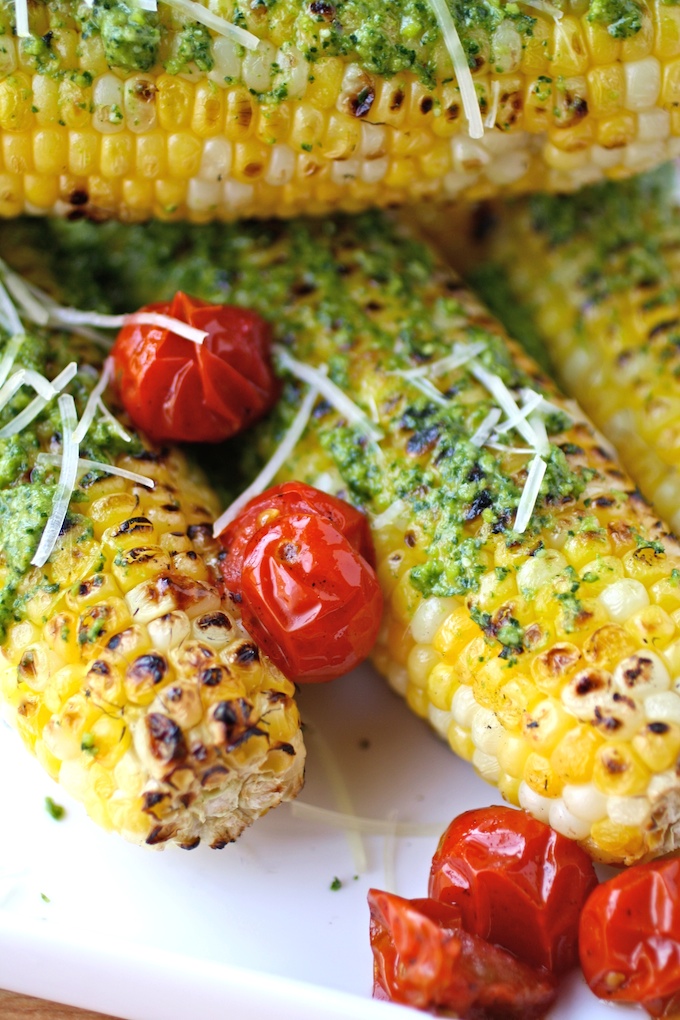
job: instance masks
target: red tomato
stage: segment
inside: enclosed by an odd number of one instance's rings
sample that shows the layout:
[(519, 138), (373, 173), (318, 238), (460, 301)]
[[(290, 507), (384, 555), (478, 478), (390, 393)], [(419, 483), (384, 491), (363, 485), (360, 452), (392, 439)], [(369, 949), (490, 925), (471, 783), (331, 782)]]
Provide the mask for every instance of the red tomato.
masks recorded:
[(227, 589), (234, 594), (240, 593), (244, 553), (247, 545), (260, 528), (283, 514), (306, 513), (320, 516), (327, 520), (340, 532), (371, 566), (375, 567), (375, 554), (367, 518), (348, 503), (301, 482), (292, 481), (272, 487), (250, 501), (238, 517), (228, 525), (219, 537), (228, 554), (222, 562), (222, 572)]
[(578, 929), (580, 912), (589, 894), (598, 884), (592, 861), (578, 845), (522, 811), (500, 806), (468, 811), (454, 820), (442, 837), (433, 859), (429, 884), (429, 896), (460, 907), (465, 929), (504, 947), (532, 966), (544, 967), (557, 975), (578, 964)]
[(123, 405), (135, 424), (157, 442), (172, 441), (219, 442), (251, 424), (273, 406), (278, 390), (270, 359), (271, 331), (269, 325), (253, 310), (225, 305), (212, 305), (178, 292), (170, 303), (150, 305), (141, 310), (162, 313), (184, 321), (209, 334), (200, 346), (159, 326), (128, 324), (122, 328), (112, 350), (116, 380)]
[(245, 547), (241, 585), (241, 608), (244, 626), (277, 666), (290, 678), (302, 682), (318, 682), (332, 679), (352, 669), (368, 656), (376, 640), (382, 613), (382, 596), (374, 570), (341, 532), (324, 517), (310, 513), (281, 514), (256, 531)]
[(543, 1016), (555, 998), (556, 986), (553, 978), (526, 965), (506, 951), (464, 931), (461, 925), (461, 912), (457, 907), (428, 899), (407, 900), (386, 892), (370, 889), (368, 896), (371, 917), (370, 936), (374, 959), (374, 997), (404, 1004), (421, 1009), (445, 1008), (462, 1017), (474, 1016), (478, 1020), (529, 1020)]
[(594, 993), (603, 999), (643, 1003), (655, 1016), (663, 1015), (667, 999), (680, 991), (680, 858), (675, 857), (633, 867), (597, 887), (589, 897), (581, 916), (579, 946), (581, 963), (587, 982)]

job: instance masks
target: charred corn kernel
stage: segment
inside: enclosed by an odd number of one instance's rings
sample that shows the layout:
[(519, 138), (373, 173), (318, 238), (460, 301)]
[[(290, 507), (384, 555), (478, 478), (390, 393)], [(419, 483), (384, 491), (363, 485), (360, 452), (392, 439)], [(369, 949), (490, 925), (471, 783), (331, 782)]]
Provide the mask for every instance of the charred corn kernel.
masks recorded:
[[(617, 188), (605, 186), (587, 190), (574, 199), (537, 199), (498, 211), (498, 229), (489, 233), (483, 254), (501, 267), (513, 297), (525, 310), (566, 391), (576, 396), (604, 434), (613, 441), (641, 489), (676, 532), (680, 526), (680, 392), (678, 381), (680, 350), (675, 342), (680, 305), (679, 216), (672, 189), (672, 170)], [(626, 577), (640, 581), (646, 590), (657, 583), (672, 597), (673, 587), (652, 547), (632, 547), (622, 559)], [(637, 238), (645, 238), (645, 269), (635, 264), (634, 245)], [(469, 260), (467, 245), (462, 245), (459, 258)], [(559, 216), (559, 237), (553, 228)]]
[[(121, 457), (114, 432), (105, 442), (112, 462), (134, 465), (155, 483), (154, 489), (98, 471), (76, 491), (62, 534), (44, 568), (23, 567), (19, 587), (3, 555), (0, 571), (3, 598), (12, 598), (10, 614), (3, 617), (3, 639), (0, 648), (0, 698), (6, 715), (52, 777), (83, 803), (93, 820), (135, 842), (160, 846), (171, 841), (189, 849), (202, 840), (222, 847), (262, 813), (300, 790), (304, 753), (293, 685), (271, 666), (244, 631), (237, 611), (222, 598), (219, 584), (219, 545), (212, 537), (212, 519), (217, 509), (215, 496), (176, 450), (153, 450), (137, 435)], [(73, 349), (55, 334), (37, 337), (36, 348), (51, 366), (89, 353), (72, 337)], [(84, 370), (77, 375), (81, 411), (98, 373)], [(54, 443), (54, 427), (41, 422), (34, 430), (35, 445)], [(10, 484), (1, 491), (7, 507), (23, 486), (24, 464), (16, 488)], [(42, 527), (29, 532), (37, 547)]]

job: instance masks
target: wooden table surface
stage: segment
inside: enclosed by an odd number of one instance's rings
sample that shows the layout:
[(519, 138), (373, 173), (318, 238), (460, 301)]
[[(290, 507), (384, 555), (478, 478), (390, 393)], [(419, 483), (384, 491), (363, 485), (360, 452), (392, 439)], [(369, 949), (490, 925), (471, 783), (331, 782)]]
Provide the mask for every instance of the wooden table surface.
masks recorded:
[(101, 1014), (52, 1003), (0, 990), (0, 1017), (4, 1020), (115, 1020), (115, 1018), (106, 1017)]

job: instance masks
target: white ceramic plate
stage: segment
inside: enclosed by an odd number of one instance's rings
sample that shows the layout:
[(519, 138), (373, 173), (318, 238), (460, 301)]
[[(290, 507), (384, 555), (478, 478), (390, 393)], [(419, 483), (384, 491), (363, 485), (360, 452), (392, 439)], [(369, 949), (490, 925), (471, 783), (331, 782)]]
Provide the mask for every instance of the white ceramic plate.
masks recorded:
[[(300, 697), (309, 751), (306, 786), (300, 801), (334, 810), (340, 805), (329, 759), (340, 765), (345, 786), (358, 816), (389, 821), (392, 827), (418, 823), (426, 834), (349, 838), (346, 831), (300, 815), (289, 805), (276, 809), (223, 851), (143, 850), (99, 830), (39, 768), (9, 729), (0, 727), (0, 987), (139, 1020), (367, 1020), (404, 1015), (403, 1008), (371, 1001), (371, 970), (366, 893), (372, 885), (408, 896), (425, 896), (429, 866), (439, 833), (459, 811), (499, 800), (497, 795), (427, 729), (367, 666), (335, 684), (304, 688)], [(566, 982), (550, 1020), (624, 1020), (647, 1015), (641, 1011), (599, 1003), (575, 974)], [(44, 807), (48, 794), (68, 809), (63, 821), (53, 821)], [(359, 874), (361, 849), (367, 860)], [(336, 876), (342, 887), (330, 889)]]

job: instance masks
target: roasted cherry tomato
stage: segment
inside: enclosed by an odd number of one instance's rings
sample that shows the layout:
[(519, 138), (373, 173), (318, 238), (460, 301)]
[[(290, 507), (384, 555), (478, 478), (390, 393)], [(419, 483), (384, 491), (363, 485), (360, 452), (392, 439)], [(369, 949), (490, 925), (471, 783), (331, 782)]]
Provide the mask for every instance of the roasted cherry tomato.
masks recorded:
[(376, 640), (382, 614), (382, 596), (374, 570), (350, 541), (326, 518), (313, 513), (283, 513), (257, 530), (245, 547), (241, 583), (241, 609), (244, 626), (277, 666), (292, 680), (311, 682), (330, 680), (352, 669), (368, 656)]
[(656, 1016), (665, 1015), (666, 1001), (680, 991), (680, 858), (676, 857), (635, 866), (598, 886), (590, 896), (582, 912), (579, 939), (581, 965), (588, 984), (594, 993), (603, 999), (641, 1003)]
[(461, 924), (461, 912), (457, 907), (428, 899), (407, 900), (386, 892), (370, 890), (368, 896), (370, 911), (370, 936), (374, 959), (374, 997), (429, 1010), (439, 1007), (453, 1011), (456, 1016), (478, 1020), (527, 1020), (543, 1016), (554, 1000), (556, 992), (555, 980), (549, 975), (531, 968), (508, 952), (464, 931)]
[(217, 442), (225, 439), (251, 424), (273, 406), (278, 391), (270, 359), (271, 333), (269, 325), (254, 311), (239, 307), (209, 304), (179, 292), (171, 302), (147, 306), (141, 311), (161, 313), (179, 319), (209, 333), (202, 344), (197, 344), (158, 326), (132, 323), (122, 327), (112, 350), (116, 381), (122, 402), (134, 424), (156, 441), (188, 441)]
[(375, 567), (375, 554), (367, 518), (348, 503), (301, 482), (292, 481), (272, 487), (250, 501), (238, 517), (218, 536), (227, 553), (222, 563), (222, 571), (226, 587), (232, 594), (240, 594), (243, 563), (245, 548), (259, 529), (282, 515), (293, 513), (309, 514), (319, 516), (330, 522), (350, 543), (371, 566)]
[(598, 882), (593, 865), (585, 852), (575, 843), (524, 812), (503, 806), (467, 811), (454, 820), (442, 837), (433, 859), (428, 892), (435, 899), (454, 904), (461, 910), (465, 929), (509, 950), (528, 964), (559, 974), (578, 964), (579, 915), (586, 899)]

